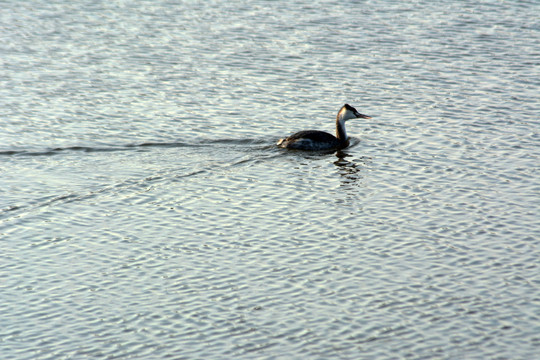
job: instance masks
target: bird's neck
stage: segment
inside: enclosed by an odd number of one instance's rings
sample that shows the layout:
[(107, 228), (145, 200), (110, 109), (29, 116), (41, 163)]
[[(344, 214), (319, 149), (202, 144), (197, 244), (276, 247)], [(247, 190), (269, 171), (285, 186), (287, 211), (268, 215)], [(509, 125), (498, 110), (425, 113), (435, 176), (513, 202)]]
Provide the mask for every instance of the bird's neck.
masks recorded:
[(337, 119), (336, 120), (336, 136), (339, 140), (344, 141), (346, 141), (348, 138), (345, 127), (345, 119), (344, 119), (338, 115)]

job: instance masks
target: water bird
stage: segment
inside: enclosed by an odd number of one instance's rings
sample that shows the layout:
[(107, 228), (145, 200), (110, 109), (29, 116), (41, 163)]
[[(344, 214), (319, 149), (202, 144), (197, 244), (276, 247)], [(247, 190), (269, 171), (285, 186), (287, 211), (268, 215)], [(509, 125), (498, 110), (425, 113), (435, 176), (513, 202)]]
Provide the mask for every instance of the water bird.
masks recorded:
[(336, 137), (324, 131), (312, 130), (306, 130), (295, 133), (288, 137), (281, 139), (277, 142), (277, 146), (288, 149), (307, 150), (329, 150), (346, 148), (349, 144), (349, 140), (345, 128), (345, 122), (350, 119), (359, 118), (370, 119), (371, 117), (360, 113), (353, 107), (346, 103), (338, 112), (336, 120)]

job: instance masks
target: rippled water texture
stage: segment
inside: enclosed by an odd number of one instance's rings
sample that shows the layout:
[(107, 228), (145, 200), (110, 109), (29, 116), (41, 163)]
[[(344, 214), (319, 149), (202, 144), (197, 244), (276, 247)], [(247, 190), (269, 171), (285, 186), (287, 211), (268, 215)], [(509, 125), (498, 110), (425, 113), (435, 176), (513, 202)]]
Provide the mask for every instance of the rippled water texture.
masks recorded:
[[(2, 359), (165, 359), (535, 359), (540, 353), (540, 190), (539, 177), (540, 3), (536, 1), (434, 1), (424, 2), (372, 1), (58, 1), (4, 1), (0, 13), (0, 235), (0, 352)], [(333, 131), (336, 112), (346, 102), (374, 118), (347, 122), (353, 145), (340, 153), (309, 153), (277, 149), (275, 141), (303, 128)]]

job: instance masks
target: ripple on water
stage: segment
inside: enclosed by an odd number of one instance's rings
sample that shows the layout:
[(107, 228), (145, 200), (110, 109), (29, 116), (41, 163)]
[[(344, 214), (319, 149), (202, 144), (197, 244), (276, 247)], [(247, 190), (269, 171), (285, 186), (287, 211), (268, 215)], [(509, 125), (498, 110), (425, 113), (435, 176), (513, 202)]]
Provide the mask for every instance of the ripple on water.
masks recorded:
[[(538, 352), (538, 188), (537, 74), (534, 39), (538, 38), (533, 3), (408, 3), (368, 2), (362, 8), (347, 2), (315, 4), (274, 1), (241, 6), (231, 1), (204, 7), (195, 2), (176, 7), (160, 2), (132, 5), (115, 2), (69, 5), (34, 2), (32, 6), (9, 6), (0, 15), (5, 37), (0, 91), (3, 111), (0, 156), (2, 172), (0, 191), (0, 236), (9, 240), (1, 253), (2, 320), (0, 352), (7, 358), (111, 357), (174, 358), (445, 358), (533, 358)], [(277, 138), (307, 128), (332, 131), (335, 112), (345, 101), (373, 116), (372, 120), (351, 122), (347, 129), (354, 139), (351, 147), (337, 154), (290, 152), (275, 148)]]

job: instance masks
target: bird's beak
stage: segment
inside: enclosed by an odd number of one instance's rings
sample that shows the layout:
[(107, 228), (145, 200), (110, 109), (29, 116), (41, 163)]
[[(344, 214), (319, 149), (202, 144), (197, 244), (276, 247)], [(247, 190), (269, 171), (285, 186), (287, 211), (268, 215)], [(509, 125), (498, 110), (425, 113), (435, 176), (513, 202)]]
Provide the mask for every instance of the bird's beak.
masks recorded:
[(357, 118), (371, 119), (370, 118), (372, 117), (370, 116), (365, 115), (363, 114), (357, 113), (355, 114)]

